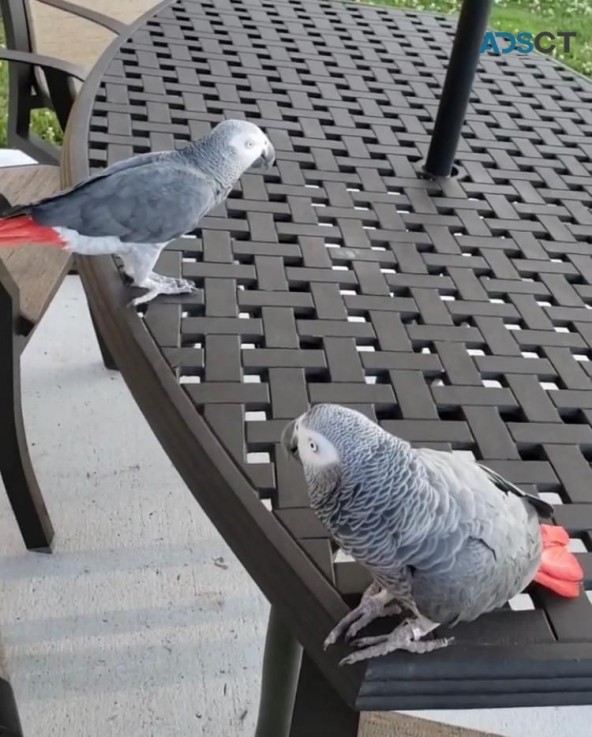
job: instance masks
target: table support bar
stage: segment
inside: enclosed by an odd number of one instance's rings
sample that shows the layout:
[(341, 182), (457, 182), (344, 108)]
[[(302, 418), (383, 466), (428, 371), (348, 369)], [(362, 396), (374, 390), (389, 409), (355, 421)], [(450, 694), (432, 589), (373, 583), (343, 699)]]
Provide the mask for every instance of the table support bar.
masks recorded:
[(255, 737), (288, 737), (290, 730), (302, 658), (302, 647), (282, 621), (274, 607), (271, 607), (265, 645), (259, 715)]

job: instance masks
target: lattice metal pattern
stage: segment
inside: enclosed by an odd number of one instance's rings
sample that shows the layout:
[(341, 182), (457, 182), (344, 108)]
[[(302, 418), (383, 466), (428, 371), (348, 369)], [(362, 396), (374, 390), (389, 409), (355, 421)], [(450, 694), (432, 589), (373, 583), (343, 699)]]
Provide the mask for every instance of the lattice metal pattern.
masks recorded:
[[(264, 126), (276, 146), (279, 164), (267, 176), (247, 175), (223, 208), (205, 220), (202, 232), (174, 243), (161, 259), (160, 270), (194, 279), (202, 291), (189, 297), (161, 299), (149, 307), (144, 319), (186, 391), (258, 490), (331, 580), (344, 592), (360, 591), (365, 575), (350, 562), (337, 560), (324, 531), (307, 506), (304, 486), (276, 445), (283, 425), (313, 402), (330, 401), (357, 407), (415, 444), (472, 453), (509, 478), (557, 505), (557, 520), (568, 527), (592, 588), (592, 381), (592, 158), (592, 86), (548, 59), (534, 56), (483, 57), (459, 151), (460, 177), (438, 185), (417, 176), (425, 156), (455, 25), (451, 19), (374, 7), (285, 0), (188, 0), (163, 11), (123, 47), (109, 68), (95, 103), (89, 145), (90, 166), (99, 167), (134, 153), (176, 147), (207, 132), (223, 116), (246, 117)], [(547, 611), (527, 612), (534, 641), (592, 639), (592, 611), (586, 598), (566, 604), (540, 594), (533, 603)], [(515, 607), (533, 606), (524, 596)]]

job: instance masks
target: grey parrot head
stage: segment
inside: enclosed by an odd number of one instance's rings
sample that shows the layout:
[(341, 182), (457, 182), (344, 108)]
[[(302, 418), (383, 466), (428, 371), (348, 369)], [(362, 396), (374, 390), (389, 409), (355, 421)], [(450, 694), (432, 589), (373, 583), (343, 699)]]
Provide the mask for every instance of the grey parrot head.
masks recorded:
[(225, 120), (218, 124), (213, 130), (211, 135), (216, 137), (220, 136), (234, 152), (244, 171), (250, 168), (270, 168), (275, 162), (275, 150), (266, 134), (254, 123), (244, 120)]
[(275, 162), (275, 150), (267, 135), (256, 125), (248, 121), (230, 119), (218, 123), (211, 132), (195, 143), (188, 147), (187, 152), (199, 167), (207, 171), (225, 186), (231, 186), (247, 169), (269, 169)]
[(288, 424), (284, 429), (281, 440), (283, 446), (302, 466), (306, 480), (312, 493), (319, 484), (335, 486), (341, 478), (359, 476), (360, 470), (373, 461), (377, 449), (395, 438), (383, 430), (374, 422), (358, 411), (334, 404), (318, 404)]

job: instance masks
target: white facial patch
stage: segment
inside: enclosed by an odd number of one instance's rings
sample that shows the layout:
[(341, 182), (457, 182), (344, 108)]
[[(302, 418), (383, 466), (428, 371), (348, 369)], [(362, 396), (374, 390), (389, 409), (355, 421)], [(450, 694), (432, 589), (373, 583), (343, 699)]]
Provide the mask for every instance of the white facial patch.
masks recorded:
[(298, 452), (302, 465), (318, 468), (322, 468), (340, 463), (340, 459), (336, 449), (329, 440), (322, 435), (298, 423), (295, 430), (298, 444)]
[(242, 164), (245, 169), (249, 168), (263, 153), (268, 148), (269, 144), (267, 136), (260, 130), (253, 125), (253, 128), (240, 133), (232, 139), (232, 144), (238, 155)]

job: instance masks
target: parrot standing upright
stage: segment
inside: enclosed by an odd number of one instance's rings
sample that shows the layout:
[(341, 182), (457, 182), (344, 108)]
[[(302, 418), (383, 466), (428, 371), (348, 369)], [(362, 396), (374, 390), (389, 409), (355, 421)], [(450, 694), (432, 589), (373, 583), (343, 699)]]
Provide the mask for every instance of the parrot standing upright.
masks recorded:
[(250, 168), (270, 168), (275, 160), (275, 151), (269, 139), (257, 125), (243, 120), (224, 120), (216, 125), (210, 133), (180, 150), (140, 154), (114, 164), (86, 178), (73, 187), (33, 203), (15, 206), (0, 218), (0, 247), (10, 248), (30, 244), (51, 246), (82, 255), (117, 255), (122, 259), (124, 271), (134, 285), (149, 291), (133, 301), (133, 305), (149, 302), (160, 294), (177, 294), (195, 291), (195, 286), (188, 280), (159, 275), (152, 271), (161, 252), (169, 242), (195, 229), (204, 215), (223, 201), (244, 172)]
[(335, 643), (344, 632), (348, 641), (374, 619), (405, 609), (412, 615), (388, 635), (356, 639), (352, 644), (358, 649), (340, 662), (348, 664), (401, 649), (422, 654), (450, 644), (452, 637), (420, 641), (439, 626), (470, 621), (507, 603), (533, 581), (564, 597), (578, 597), (584, 574), (578, 561), (568, 549), (569, 536), (562, 527), (542, 524), (540, 518), (551, 518), (553, 507), (535, 496), (526, 493), (491, 470), (460, 454), (415, 447), (391, 434), (359, 412), (337, 405), (320, 403), (285, 426), (280, 442), (302, 465), (312, 509), (343, 550), (371, 573), (373, 580), (357, 608), (344, 617), (326, 638), (325, 647)]

